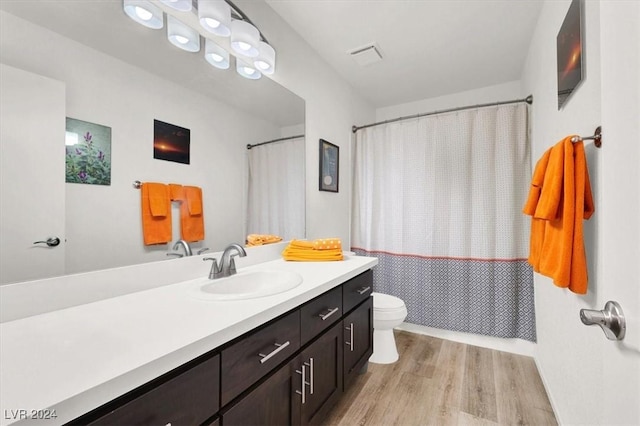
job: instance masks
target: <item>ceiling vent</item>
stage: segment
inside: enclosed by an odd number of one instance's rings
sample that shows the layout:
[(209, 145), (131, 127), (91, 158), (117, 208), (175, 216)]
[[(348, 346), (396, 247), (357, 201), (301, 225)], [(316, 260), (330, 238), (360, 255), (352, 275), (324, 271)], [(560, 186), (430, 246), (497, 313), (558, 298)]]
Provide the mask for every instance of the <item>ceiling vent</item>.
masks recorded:
[(352, 50), (353, 51), (348, 52), (358, 65), (363, 66), (367, 66), (377, 62), (382, 61), (382, 54), (380, 48), (374, 43), (373, 43), (366, 46)]

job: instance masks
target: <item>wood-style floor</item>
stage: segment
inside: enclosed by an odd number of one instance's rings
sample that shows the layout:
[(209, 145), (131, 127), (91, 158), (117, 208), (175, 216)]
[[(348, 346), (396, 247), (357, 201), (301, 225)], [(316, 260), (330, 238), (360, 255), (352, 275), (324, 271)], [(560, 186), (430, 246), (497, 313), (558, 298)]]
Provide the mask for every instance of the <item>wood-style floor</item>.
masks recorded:
[(556, 420), (535, 364), (532, 358), (401, 331), (395, 331), (400, 360), (393, 364), (385, 365), (369, 363), (368, 372), (359, 376), (323, 424), (352, 426), (357, 425), (557, 425)]

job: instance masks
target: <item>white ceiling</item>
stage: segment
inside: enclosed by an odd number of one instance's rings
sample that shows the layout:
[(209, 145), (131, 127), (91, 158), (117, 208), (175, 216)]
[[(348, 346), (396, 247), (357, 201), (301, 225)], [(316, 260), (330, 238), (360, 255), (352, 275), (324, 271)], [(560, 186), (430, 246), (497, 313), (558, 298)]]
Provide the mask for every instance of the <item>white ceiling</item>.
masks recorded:
[[(376, 107), (389, 106), (493, 85), (520, 79), (529, 45), (542, 5), (542, 0), (265, 0), (269, 5), (286, 21), (365, 99)], [(384, 57), (383, 61), (362, 67), (347, 53), (373, 42), (377, 43)]]

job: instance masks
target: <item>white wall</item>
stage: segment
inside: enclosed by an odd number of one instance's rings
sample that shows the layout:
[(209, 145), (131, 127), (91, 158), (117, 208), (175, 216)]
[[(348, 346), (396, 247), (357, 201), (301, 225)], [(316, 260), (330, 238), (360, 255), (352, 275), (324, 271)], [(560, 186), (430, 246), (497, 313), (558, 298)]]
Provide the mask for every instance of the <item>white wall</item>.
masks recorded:
[[(639, 231), (637, 218), (639, 213), (638, 168), (640, 161), (638, 145), (639, 89), (638, 78), (640, 71), (638, 63), (640, 14), (637, 2), (586, 1), (584, 13), (586, 76), (583, 82), (561, 110), (557, 109), (556, 80), (556, 36), (571, 2), (567, 1), (545, 2), (530, 48), (522, 82), (524, 91), (533, 93), (532, 124), (533, 157), (536, 161), (544, 151), (568, 134), (592, 135), (596, 126), (603, 124), (603, 147), (599, 150), (591, 143), (586, 144), (587, 158), (597, 213), (589, 220), (584, 222), (585, 242), (589, 267), (589, 290), (587, 295), (581, 296), (555, 286), (549, 278), (535, 274), (538, 343), (535, 358), (559, 422), (565, 424), (639, 424), (640, 418), (637, 400), (640, 377), (640, 339), (638, 313), (640, 306), (638, 286)], [(623, 342), (609, 342), (599, 328), (583, 326), (579, 319), (580, 308), (602, 309), (606, 300), (619, 300), (627, 314), (629, 333)]]
[[(165, 259), (168, 245), (143, 247), (140, 220), (140, 192), (131, 186), (134, 180), (170, 182), (203, 187), (206, 239), (194, 247), (207, 247), (218, 251), (231, 241), (244, 241), (244, 178), (246, 143), (279, 137), (280, 129), (265, 121), (257, 119), (218, 101), (208, 98), (9, 14), (0, 11), (2, 21), (0, 59), (4, 63), (61, 81), (66, 83), (66, 116), (112, 127), (112, 181), (110, 186), (66, 184), (66, 274)], [(189, 165), (153, 159), (153, 122), (154, 118), (191, 129), (191, 152)], [(174, 225), (174, 240), (179, 239), (179, 227)], [(61, 138), (61, 150), (65, 144)]]

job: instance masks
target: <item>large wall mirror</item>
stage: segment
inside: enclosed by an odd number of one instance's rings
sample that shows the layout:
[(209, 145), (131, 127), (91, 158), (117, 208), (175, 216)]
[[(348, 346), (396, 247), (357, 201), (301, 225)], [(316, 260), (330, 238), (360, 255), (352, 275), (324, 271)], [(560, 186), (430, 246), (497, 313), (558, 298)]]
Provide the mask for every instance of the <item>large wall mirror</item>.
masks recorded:
[[(234, 67), (223, 71), (210, 66), (200, 53), (187, 53), (169, 44), (165, 31), (145, 28), (126, 17), (120, 1), (43, 1), (3, 0), (0, 4), (0, 50), (3, 122), (2, 145), (2, 240), (0, 253), (2, 284), (156, 261), (180, 261), (167, 254), (180, 236), (179, 218), (173, 205), (173, 240), (167, 244), (145, 246), (142, 239), (140, 190), (133, 187), (134, 181), (172, 183), (202, 187), (206, 239), (192, 244), (194, 252), (204, 248), (217, 252), (232, 242), (244, 242), (248, 233), (275, 234), (287, 238), (304, 238), (304, 100), (266, 77), (249, 81), (236, 73)], [(111, 177), (109, 186), (65, 182), (65, 116), (110, 128), (111, 134)], [(154, 119), (190, 130), (190, 164), (153, 159)], [(297, 166), (289, 173), (300, 173), (300, 180), (279, 176), (267, 181), (260, 173), (282, 170), (277, 161), (284, 160)], [(62, 242), (56, 247), (33, 243), (57, 236)], [(280, 216), (282, 199), (295, 200), (285, 207), (291, 217)], [(248, 149), (246, 145), (255, 145), (279, 139), (283, 140)]]

